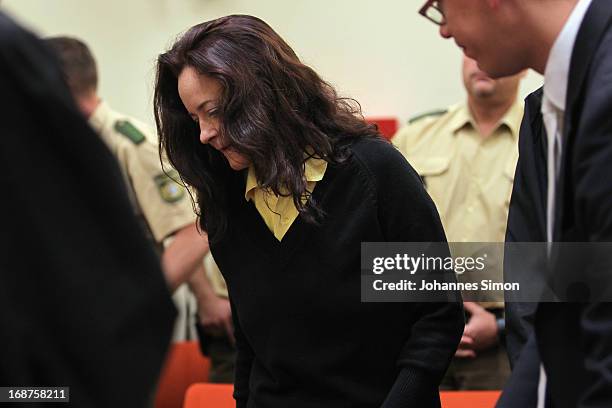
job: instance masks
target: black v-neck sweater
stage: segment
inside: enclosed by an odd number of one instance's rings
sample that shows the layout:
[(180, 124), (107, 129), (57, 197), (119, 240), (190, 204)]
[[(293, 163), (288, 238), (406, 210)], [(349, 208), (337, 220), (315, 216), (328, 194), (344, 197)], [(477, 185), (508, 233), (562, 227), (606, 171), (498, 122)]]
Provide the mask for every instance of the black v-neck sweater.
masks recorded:
[(252, 203), (244, 199), (244, 179), (237, 173), (231, 184), (228, 230), (221, 240), (210, 248), (227, 282), (231, 300), (237, 345), (235, 396), (239, 408), (362, 408), (412, 406), (420, 408), (439, 406), (437, 387), (454, 353), (463, 329), (463, 315), (459, 303), (362, 303), (360, 287), (360, 243), (368, 241), (438, 242), (446, 240), (435, 206), (425, 191), (419, 178), (400, 153), (389, 143), (380, 139), (359, 139), (352, 144), (350, 158), (342, 164), (329, 164), (323, 180), (317, 183), (313, 196), (327, 215), (319, 225), (313, 225), (298, 217), (280, 243), (272, 234)]

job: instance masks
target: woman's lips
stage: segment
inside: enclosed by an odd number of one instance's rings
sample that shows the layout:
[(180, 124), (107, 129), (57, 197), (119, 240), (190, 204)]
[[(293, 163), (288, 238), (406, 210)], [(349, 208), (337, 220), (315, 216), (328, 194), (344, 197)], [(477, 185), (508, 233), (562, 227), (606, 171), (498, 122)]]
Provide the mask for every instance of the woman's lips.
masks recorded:
[(228, 148), (230, 146), (219, 146), (212, 144), (211, 144), (213, 148), (219, 151), (220, 152), (222, 152)]

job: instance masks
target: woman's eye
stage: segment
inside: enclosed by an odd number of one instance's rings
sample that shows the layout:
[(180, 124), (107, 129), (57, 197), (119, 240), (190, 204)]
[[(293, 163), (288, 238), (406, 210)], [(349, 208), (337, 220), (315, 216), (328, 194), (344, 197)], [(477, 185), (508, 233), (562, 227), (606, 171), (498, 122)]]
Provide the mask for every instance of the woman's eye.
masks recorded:
[(218, 109), (212, 109), (207, 112), (209, 117), (214, 117), (218, 115)]

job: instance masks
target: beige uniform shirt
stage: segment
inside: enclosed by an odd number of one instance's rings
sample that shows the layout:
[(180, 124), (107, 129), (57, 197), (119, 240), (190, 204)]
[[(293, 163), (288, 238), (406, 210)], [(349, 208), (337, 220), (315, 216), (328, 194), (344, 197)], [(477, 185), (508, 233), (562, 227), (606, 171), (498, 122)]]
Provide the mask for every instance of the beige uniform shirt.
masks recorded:
[(173, 178), (168, 177), (161, 168), (156, 138), (154, 133), (145, 125), (138, 121), (111, 110), (107, 104), (102, 102), (90, 118), (89, 123), (98, 133), (117, 158), (128, 188), (128, 192), (138, 215), (144, 220), (155, 242), (159, 244), (167, 237), (178, 230), (194, 222), (196, 217), (191, 205), (191, 200), (182, 186), (172, 180), (172, 178), (178, 180), (178, 175), (169, 165), (164, 167)]
[[(393, 139), (393, 143), (398, 147), (422, 178), (427, 190), (437, 207), (449, 242), (504, 242), (509, 205), (518, 153), (518, 136), (523, 113), (523, 102), (517, 102), (509, 110), (491, 135), (485, 138), (479, 134), (467, 104), (454, 105), (444, 114), (422, 118), (401, 129)], [(491, 260), (489, 271), (499, 282), (502, 275), (500, 253), (495, 261)], [(488, 307), (499, 307), (500, 298), (489, 298), (483, 294), (482, 302)]]
[[(111, 110), (107, 104), (102, 101), (89, 120), (90, 125), (100, 135), (117, 159), (125, 180), (133, 206), (138, 217), (161, 253), (163, 241), (177, 231), (194, 222), (196, 217), (191, 205), (191, 201), (184, 188), (165, 174), (161, 167), (155, 133), (143, 123)], [(178, 312), (172, 337), (173, 341), (183, 341), (194, 337), (193, 323), (196, 302), (187, 285), (183, 284), (176, 289), (172, 297)], [(169, 165), (163, 166), (170, 175), (178, 181), (178, 175)]]
[(206, 256), (204, 260), (205, 269), (213, 290), (216, 295), (221, 297), (228, 298), (228, 293), (226, 284), (220, 271), (210, 251)]

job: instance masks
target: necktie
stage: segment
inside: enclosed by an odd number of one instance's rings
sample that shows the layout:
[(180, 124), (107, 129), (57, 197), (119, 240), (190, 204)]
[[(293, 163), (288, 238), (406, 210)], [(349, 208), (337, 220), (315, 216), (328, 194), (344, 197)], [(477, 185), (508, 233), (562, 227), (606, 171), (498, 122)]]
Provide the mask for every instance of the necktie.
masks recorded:
[(562, 114), (545, 96), (543, 101), (542, 110), (543, 118), (545, 125), (548, 139), (547, 164), (547, 176), (548, 180), (547, 197), (547, 240), (549, 243), (553, 241), (553, 237), (555, 204), (555, 195), (560, 167), (561, 151), (561, 125), (560, 118)]
[[(547, 178), (548, 182), (547, 189), (547, 247), (549, 256), (553, 238), (554, 227), (555, 199), (556, 189), (560, 167), (561, 153), (561, 137), (563, 112), (558, 109), (545, 95), (543, 99), (542, 110), (543, 120), (546, 128), (548, 141), (547, 154)], [(540, 374), (538, 388), (538, 399), (537, 408), (545, 408), (546, 398), (546, 374), (543, 365), (540, 365)]]

